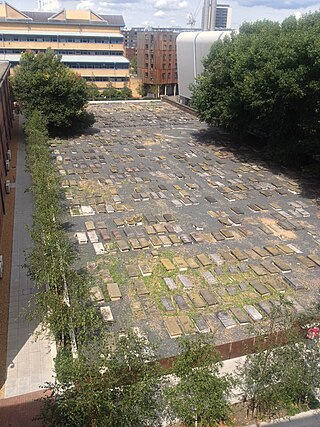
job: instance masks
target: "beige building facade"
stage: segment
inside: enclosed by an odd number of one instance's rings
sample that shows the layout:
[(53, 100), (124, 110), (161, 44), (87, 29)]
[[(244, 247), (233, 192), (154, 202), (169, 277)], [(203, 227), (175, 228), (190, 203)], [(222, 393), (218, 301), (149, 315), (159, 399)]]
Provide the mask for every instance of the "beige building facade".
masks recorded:
[(111, 84), (117, 88), (121, 88), (129, 83), (129, 62), (124, 56), (124, 38), (120, 31), (124, 26), (123, 16), (119, 15), (100, 15), (90, 10), (63, 10), (57, 13), (47, 12), (36, 12), (20, 11), (5, 2), (0, 4), (0, 60), (10, 61), (12, 67), (18, 64), (22, 53), (28, 50), (36, 52), (44, 52), (47, 48), (51, 48), (62, 57), (62, 61), (88, 81), (94, 83), (101, 89)]

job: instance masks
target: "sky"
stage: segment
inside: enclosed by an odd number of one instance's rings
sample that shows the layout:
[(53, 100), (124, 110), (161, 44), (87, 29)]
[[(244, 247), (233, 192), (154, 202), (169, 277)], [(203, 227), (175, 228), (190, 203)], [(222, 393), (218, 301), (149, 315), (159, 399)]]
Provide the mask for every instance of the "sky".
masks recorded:
[[(197, 29), (201, 26), (201, 12), (203, 0), (80, 0), (76, 1), (72, 0), (42, 0), (44, 4), (43, 10), (57, 11), (61, 9), (91, 9), (97, 13), (108, 14), (119, 14), (123, 16), (127, 29), (136, 26), (151, 26), (168, 27), (173, 26), (186, 27), (188, 14), (192, 13), (195, 16)], [(277, 21), (281, 21), (291, 15), (298, 15), (319, 10), (320, 12), (320, 0), (229, 0), (231, 1), (218, 0), (218, 3), (230, 4), (232, 8), (232, 28), (238, 28), (245, 21), (252, 21), (266, 19)], [(9, 0), (8, 3), (21, 10), (38, 10), (38, 0)]]

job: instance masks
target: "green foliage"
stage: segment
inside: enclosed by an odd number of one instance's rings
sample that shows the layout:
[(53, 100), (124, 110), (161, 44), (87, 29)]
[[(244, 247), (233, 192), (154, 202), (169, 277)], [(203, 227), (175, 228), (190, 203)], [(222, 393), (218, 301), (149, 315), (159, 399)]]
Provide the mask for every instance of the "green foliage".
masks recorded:
[(56, 133), (62, 130), (73, 128), (77, 130), (83, 129), (83, 126), (92, 125), (94, 121), (92, 116), (84, 110), (88, 97), (88, 89), (85, 81), (61, 62), (61, 57), (55, 54), (53, 50), (49, 49), (44, 53), (35, 54), (32, 52), (26, 52), (22, 54), (20, 63), (15, 69), (14, 75), (11, 80), (12, 85), (15, 97), (28, 117), (34, 110), (38, 110), (46, 118), (48, 130), (52, 133)]
[(197, 341), (185, 340), (181, 342), (181, 353), (177, 358), (173, 367), (173, 372), (178, 378), (178, 383), (166, 390), (166, 395), (169, 407), (172, 413), (173, 417), (177, 417), (183, 422), (185, 426), (194, 426), (196, 421), (198, 426), (219, 426), (222, 420), (227, 423), (231, 421), (231, 407), (227, 400), (231, 390), (232, 382), (229, 376), (219, 376), (219, 370), (221, 366), (219, 362), (219, 358), (212, 343), (201, 340)]
[(219, 118), (224, 126), (239, 135), (245, 135), (251, 132), (264, 136), (265, 140), (278, 150), (276, 155), (292, 162), (301, 162), (301, 155), (304, 151), (313, 152), (319, 149), (320, 126), (319, 113), (320, 81), (320, 47), (319, 43), (320, 13), (306, 15), (297, 21), (293, 16), (281, 24), (263, 20), (252, 24), (246, 23), (241, 26), (239, 33), (214, 44), (204, 63), (205, 69), (192, 88), (192, 105), (198, 112), (201, 119), (211, 124), (215, 118)]
[(87, 84), (88, 96), (88, 100), (94, 100), (101, 99), (102, 92), (100, 92), (96, 84), (88, 82)]
[(130, 63), (131, 72), (136, 75), (137, 73), (137, 57), (133, 57)]
[[(320, 380), (320, 371), (319, 364), (320, 350), (318, 344), (307, 348), (303, 339), (294, 326), (295, 317), (291, 305), (282, 300), (279, 306), (275, 308), (271, 316), (271, 321), (264, 331), (259, 331), (259, 335), (264, 333), (272, 336), (268, 349), (258, 346), (253, 354), (247, 356), (244, 366), (240, 369), (239, 374), (242, 390), (247, 399), (249, 409), (259, 418), (279, 416), (284, 409), (289, 413), (293, 413), (302, 405), (314, 400), (314, 396)], [(281, 331), (281, 335), (286, 338), (287, 344), (280, 346), (276, 339), (278, 331)]]
[(131, 89), (126, 86), (125, 85), (123, 89), (118, 89), (114, 87), (110, 84), (103, 92), (104, 99), (105, 98), (111, 100), (119, 100), (132, 98), (132, 93)]
[(72, 359), (68, 353), (60, 353), (59, 362), (60, 372), (59, 381), (51, 385), (52, 397), (45, 400), (43, 410), (43, 419), (48, 426), (91, 426), (93, 421), (95, 426), (108, 427), (132, 427), (155, 426), (160, 425), (161, 401), (161, 383), (158, 366), (154, 359), (152, 350), (146, 341), (133, 334), (128, 334), (117, 339), (111, 348), (105, 340), (96, 340), (82, 352), (80, 350), (78, 359)]

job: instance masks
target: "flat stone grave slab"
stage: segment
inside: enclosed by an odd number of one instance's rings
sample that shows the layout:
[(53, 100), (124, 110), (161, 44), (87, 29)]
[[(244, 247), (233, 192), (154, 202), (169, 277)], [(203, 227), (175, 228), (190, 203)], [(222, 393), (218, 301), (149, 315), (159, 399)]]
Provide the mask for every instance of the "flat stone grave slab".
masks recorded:
[(126, 268), (127, 273), (130, 279), (131, 278), (138, 278), (139, 275), (139, 271), (137, 266), (135, 265), (127, 265)]
[(180, 240), (181, 238), (182, 243), (186, 245), (187, 244), (192, 244), (193, 242), (191, 238), (188, 234), (184, 233), (180, 235)]
[(243, 307), (244, 309), (248, 314), (254, 321), (258, 321), (262, 319), (263, 317), (259, 311), (252, 305), (244, 305)]
[(214, 276), (210, 271), (203, 271), (205, 272), (201, 272), (201, 274), (202, 276), (209, 285), (214, 285), (218, 283), (217, 279)]
[(93, 247), (96, 255), (102, 255), (106, 253), (105, 249), (102, 243), (93, 243)]
[(186, 261), (188, 265), (189, 268), (194, 269), (198, 269), (200, 266), (199, 265), (193, 257), (189, 257), (191, 258), (187, 258)]
[(225, 239), (230, 240), (234, 239), (235, 237), (234, 233), (231, 230), (227, 229), (220, 229), (220, 233)]
[(171, 247), (172, 245), (172, 243), (168, 236), (164, 235), (159, 235), (159, 238), (161, 242), (163, 247)]
[(211, 233), (213, 237), (217, 242), (221, 242), (221, 241), (225, 240), (225, 237), (219, 232), (213, 232)]
[(222, 257), (223, 257), (226, 262), (228, 262), (233, 263), (235, 259), (234, 258), (229, 251), (221, 251), (220, 253)]
[(304, 312), (305, 310), (303, 306), (297, 301), (293, 298), (287, 295), (286, 300), (291, 303), (295, 311), (299, 314)]
[(205, 302), (201, 297), (199, 294), (200, 293), (194, 292), (196, 293), (189, 294), (189, 298), (195, 307), (201, 309), (206, 307), (206, 303)]
[(109, 323), (114, 323), (114, 318), (110, 306), (102, 306), (104, 307), (100, 307), (100, 312), (104, 322)]
[(236, 295), (239, 291), (239, 286), (227, 286), (226, 289), (227, 293), (232, 296)]
[(129, 239), (129, 243), (131, 246), (133, 250), (141, 250), (142, 248), (140, 243), (138, 239)]
[(85, 221), (85, 226), (87, 231), (95, 230), (95, 226), (93, 221)]
[(273, 264), (280, 270), (284, 273), (288, 273), (291, 272), (291, 268), (289, 264), (282, 259), (278, 258), (280, 259), (275, 259), (273, 260)]
[(185, 260), (184, 261), (183, 257), (182, 257), (178, 256), (180, 257), (175, 257), (173, 258), (173, 262), (175, 263), (179, 270), (180, 271), (186, 271), (188, 269), (188, 265)]
[(122, 299), (122, 295), (118, 285), (117, 283), (108, 283), (107, 286), (107, 290), (111, 301), (117, 301), (121, 299)]
[(146, 263), (140, 263), (139, 262), (138, 267), (143, 277), (148, 277), (152, 275), (152, 269), (150, 265)]
[(75, 236), (78, 241), (79, 245), (85, 244), (89, 243), (88, 242), (87, 234), (84, 232), (79, 232), (75, 233)]
[(231, 252), (235, 257), (238, 261), (242, 262), (243, 261), (247, 261), (248, 259), (248, 258), (247, 254), (243, 251), (239, 249), (232, 249)]
[(200, 316), (196, 316), (198, 317), (193, 318), (194, 323), (199, 333), (208, 333), (210, 332), (210, 328), (208, 324), (204, 318), (205, 317)]
[(179, 315), (177, 317), (184, 333), (184, 334), (188, 335), (193, 334), (196, 332), (195, 329), (195, 327), (193, 323), (190, 318), (186, 315)]
[(241, 309), (237, 307), (233, 307), (235, 308), (231, 308), (230, 310), (233, 315), (241, 325), (246, 325), (250, 323), (251, 323), (250, 316), (249, 318), (248, 314)]
[(170, 240), (172, 244), (172, 245), (177, 246), (175, 245), (180, 245), (182, 243), (179, 237), (175, 234), (169, 234), (168, 237)]
[(117, 242), (120, 252), (128, 252), (130, 249), (130, 247), (127, 241), (123, 239), (118, 240)]
[(158, 236), (152, 236), (154, 235), (150, 236), (150, 240), (154, 248), (158, 248), (162, 246), (162, 243)]
[(97, 224), (97, 229), (101, 230), (103, 229), (107, 229), (107, 227), (104, 221), (98, 221)]
[(291, 276), (283, 275), (283, 278), (286, 283), (293, 289), (296, 291), (303, 290), (304, 288), (303, 284), (297, 279), (295, 277)]
[(229, 329), (234, 327), (238, 324), (237, 323), (227, 311), (220, 311), (216, 313), (217, 317), (220, 321), (224, 327), (224, 328)]
[(98, 286), (93, 286), (90, 290), (90, 296), (91, 300), (95, 303), (96, 302), (104, 302), (104, 297), (101, 288)]
[(317, 267), (316, 263), (315, 263), (310, 259), (309, 258), (302, 255), (297, 255), (296, 257), (299, 262), (305, 267), (309, 269), (313, 269), (313, 268)]
[(270, 253), (263, 248), (259, 247), (255, 246), (257, 247), (253, 247), (252, 250), (258, 255), (262, 258), (270, 257)]
[(213, 293), (206, 289), (201, 289), (199, 292), (199, 293), (204, 300), (208, 306), (212, 306), (218, 304), (218, 301), (216, 297)]
[(294, 251), (290, 246), (283, 244), (277, 244), (276, 246), (283, 252), (285, 253), (283, 254), (290, 255), (294, 253)]
[(260, 264), (249, 264), (249, 267), (259, 276), (263, 276), (267, 275), (267, 270)]
[(213, 253), (209, 254), (209, 256), (212, 260), (217, 266), (222, 266), (224, 263), (225, 262), (223, 258), (217, 253)]
[(193, 285), (191, 281), (188, 276), (182, 275), (177, 275), (177, 278), (183, 286), (184, 290), (188, 290), (193, 288)]
[(287, 288), (285, 283), (283, 279), (282, 278), (274, 277), (268, 277), (264, 279), (265, 283), (269, 285), (277, 292), (281, 293), (285, 292)]
[(170, 337), (171, 338), (175, 338), (179, 337), (183, 335), (183, 333), (180, 327), (176, 317), (167, 317), (169, 318), (164, 318), (164, 323)]
[(261, 266), (267, 270), (269, 274), (278, 274), (279, 272), (278, 268), (272, 263), (269, 261), (261, 261)]
[(176, 311), (170, 299), (163, 297), (161, 297), (160, 300), (165, 311), (170, 312)]
[(177, 289), (178, 287), (173, 278), (167, 277), (163, 278), (164, 281), (168, 289), (168, 290), (172, 291)]
[(257, 303), (258, 307), (262, 310), (262, 312), (268, 316), (272, 316), (271, 315), (273, 308), (273, 306), (270, 301), (261, 301)]
[(319, 266), (320, 266), (320, 257), (318, 255), (314, 254), (309, 254), (308, 257), (310, 259)]
[(273, 257), (278, 256), (282, 254), (281, 250), (278, 247), (274, 246), (266, 246), (264, 247), (266, 251), (270, 253)]
[(186, 301), (183, 296), (179, 295), (174, 295), (173, 298), (175, 302), (180, 310), (188, 310), (189, 308), (189, 307)]
[(149, 293), (149, 291), (146, 286), (143, 280), (141, 279), (135, 279), (134, 282), (134, 287), (136, 291), (136, 293), (140, 296), (144, 295), (148, 295)]
[(264, 296), (270, 294), (270, 292), (267, 287), (262, 284), (259, 280), (255, 279), (256, 280), (250, 280), (250, 284), (260, 295)]
[(175, 268), (174, 264), (172, 263), (170, 259), (166, 258), (160, 258), (160, 261), (165, 269), (167, 270), (165, 271), (173, 271)]

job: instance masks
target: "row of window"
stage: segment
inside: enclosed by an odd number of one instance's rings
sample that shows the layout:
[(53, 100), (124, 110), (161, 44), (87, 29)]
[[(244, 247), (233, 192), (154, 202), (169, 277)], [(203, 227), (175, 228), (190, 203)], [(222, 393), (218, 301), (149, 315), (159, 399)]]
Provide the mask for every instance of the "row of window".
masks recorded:
[[(168, 72), (166, 75), (166, 73), (162, 73), (162, 77), (163, 81), (165, 79), (171, 79), (172, 74), (170, 73), (172, 72)], [(147, 70), (145, 73), (145, 77), (148, 78), (149, 76), (149, 74)], [(150, 76), (150, 80), (152, 80), (153, 76), (153, 74), (151, 70)], [(174, 78), (177, 79), (177, 72), (174, 73)]]
[[(64, 62), (64, 64), (73, 69), (116, 69), (114, 70), (121, 69), (129, 69), (129, 63), (72, 63)], [(10, 61), (10, 63), (14, 66), (19, 64), (19, 61)]]
[[(123, 51), (114, 51), (106, 50), (102, 51), (72, 50), (62, 50), (57, 49), (53, 50), (58, 54), (63, 55), (104, 55), (121, 56), (123, 55)], [(0, 49), (0, 54), (20, 54), (26, 51), (26, 49)], [(36, 49), (36, 52), (45, 52), (45, 49)]]
[(91, 77), (83, 77), (86, 81), (93, 82), (128, 82), (130, 78), (126, 77), (107, 77), (93, 76)]
[(102, 37), (78, 36), (58, 36), (54, 35), (50, 36), (45, 36), (37, 35), (33, 36), (27, 35), (12, 35), (0, 34), (0, 40), (6, 42), (49, 42), (72, 43), (84, 43), (115, 44), (119, 44), (123, 43), (123, 39), (118, 37), (106, 37), (100, 36)]

